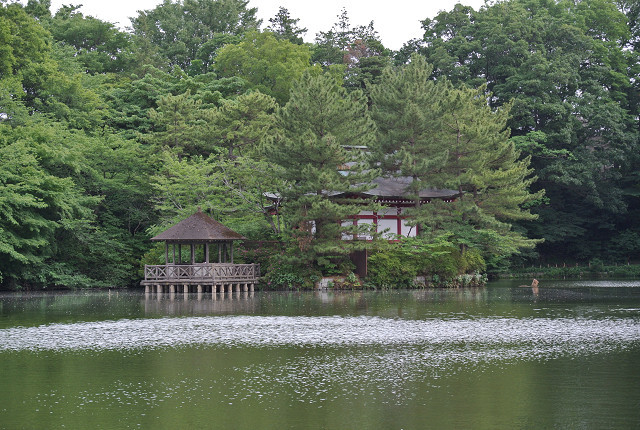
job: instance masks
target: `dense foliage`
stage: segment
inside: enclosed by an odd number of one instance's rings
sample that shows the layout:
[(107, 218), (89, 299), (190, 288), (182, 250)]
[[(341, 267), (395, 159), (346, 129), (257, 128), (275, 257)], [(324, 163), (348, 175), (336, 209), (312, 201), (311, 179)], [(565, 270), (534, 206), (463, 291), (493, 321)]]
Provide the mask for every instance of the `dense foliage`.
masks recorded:
[(532, 185), (534, 190), (545, 188), (546, 198), (530, 208), (539, 215), (538, 221), (519, 223), (529, 236), (545, 239), (537, 249), (544, 261), (571, 257), (582, 261), (602, 255), (619, 259), (639, 256), (640, 244), (636, 239), (640, 230), (638, 219), (638, 89), (639, 63), (636, 49), (638, 8), (635, 2), (596, 0), (586, 1), (519, 0), (503, 1), (477, 11), (458, 4), (453, 10), (423, 21), (424, 37), (404, 46), (402, 59), (413, 52), (421, 52), (434, 67), (432, 77), (445, 76), (455, 84), (462, 83), (473, 86), (486, 84), (492, 95), (490, 102), (493, 107), (512, 105), (509, 123), (514, 144), (525, 155), (530, 156), (538, 181)]
[[(487, 106), (486, 99), (491, 96), (481, 89), (455, 88), (447, 79), (429, 80), (431, 69), (422, 57), (414, 56), (408, 65), (395, 71), (387, 69), (377, 85), (373, 85), (371, 93), (373, 117), (378, 125), (379, 137), (374, 160), (379, 160), (386, 176), (398, 175), (413, 178), (409, 189), (414, 195), (415, 207), (408, 212), (423, 237), (432, 239), (445, 235), (463, 251), (467, 248), (484, 250), (486, 256), (508, 256), (525, 247), (531, 248), (536, 244), (512, 229), (509, 222), (515, 220), (531, 220), (537, 218), (522, 206), (542, 197), (543, 192), (531, 194), (528, 189), (535, 179), (529, 166), (530, 157), (522, 157), (511, 141), (506, 126), (508, 108), (494, 110)], [(450, 202), (436, 200), (420, 206), (419, 191), (434, 186), (459, 191), (460, 197)]]
[[(26, 5), (0, 0), (0, 288), (38, 288), (136, 285), (142, 261), (156, 261), (161, 253), (148, 242), (150, 236), (200, 208), (256, 243), (272, 244), (244, 251), (237, 257), (260, 262), (272, 287), (307, 285), (322, 274), (350, 274), (349, 252), (366, 249), (370, 252), (370, 281), (378, 285), (411, 284), (416, 276), (435, 282), (486, 269), (497, 270), (547, 261), (633, 261), (640, 257), (640, 175), (639, 168), (640, 30), (638, 2), (621, 0), (508, 0), (491, 3), (478, 10), (460, 5), (422, 22), (425, 34), (394, 53), (383, 46), (372, 23), (352, 27), (345, 9), (331, 28), (317, 34), (313, 43), (302, 42), (304, 18), (294, 18), (282, 7), (265, 30), (246, 0), (166, 0), (153, 9), (138, 12), (127, 32), (69, 5), (51, 12), (49, 0), (29, 0)], [(334, 197), (369, 188), (369, 181), (378, 175), (412, 177), (412, 193), (423, 187), (442, 187), (462, 192), (455, 202), (416, 205), (409, 214), (420, 236), (393, 244), (343, 221), (363, 209), (381, 209), (369, 201), (359, 205)], [(373, 240), (344, 241), (360, 234)]]

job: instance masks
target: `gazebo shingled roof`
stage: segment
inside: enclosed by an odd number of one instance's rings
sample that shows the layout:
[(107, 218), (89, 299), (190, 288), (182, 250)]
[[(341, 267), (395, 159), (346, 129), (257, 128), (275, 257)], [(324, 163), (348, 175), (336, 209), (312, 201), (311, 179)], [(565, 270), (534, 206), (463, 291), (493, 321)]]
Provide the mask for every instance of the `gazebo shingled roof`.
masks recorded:
[(244, 240), (244, 237), (203, 213), (199, 208), (197, 212), (170, 228), (152, 238), (151, 241), (161, 241), (178, 243), (193, 242), (203, 243), (208, 242), (225, 241)]

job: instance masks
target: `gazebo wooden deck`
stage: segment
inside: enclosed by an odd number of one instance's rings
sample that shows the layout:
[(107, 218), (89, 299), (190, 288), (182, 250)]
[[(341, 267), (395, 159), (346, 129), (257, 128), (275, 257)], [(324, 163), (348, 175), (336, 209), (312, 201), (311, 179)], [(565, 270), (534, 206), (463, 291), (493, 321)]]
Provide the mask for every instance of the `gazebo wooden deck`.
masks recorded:
[[(245, 238), (198, 210), (196, 213), (160, 234), (152, 238), (151, 241), (165, 241), (165, 265), (145, 265), (145, 278), (141, 283), (145, 288), (145, 292), (176, 292), (176, 288), (182, 288), (185, 294), (194, 288), (198, 292), (227, 292), (252, 291), (260, 276), (260, 266), (256, 264), (233, 264), (233, 242)], [(190, 250), (188, 263), (183, 262), (183, 246), (188, 246)], [(217, 262), (210, 262), (212, 247), (217, 255)], [(204, 262), (196, 262), (199, 253)], [(170, 244), (172, 249), (170, 261)]]

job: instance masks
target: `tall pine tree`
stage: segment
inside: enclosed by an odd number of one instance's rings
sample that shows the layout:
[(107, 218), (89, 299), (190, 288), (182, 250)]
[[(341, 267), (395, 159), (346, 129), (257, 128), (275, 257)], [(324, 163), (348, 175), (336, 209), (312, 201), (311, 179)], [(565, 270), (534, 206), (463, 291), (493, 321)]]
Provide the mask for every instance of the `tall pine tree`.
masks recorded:
[[(456, 88), (448, 81), (442, 81), (443, 97), (438, 106), (438, 114), (442, 120), (442, 126), (438, 133), (438, 140), (448, 151), (448, 159), (440, 173), (442, 186), (460, 191), (460, 197), (453, 202), (422, 206), (417, 220), (430, 225), (430, 232), (436, 231), (438, 226), (434, 220), (452, 233), (463, 250), (467, 246), (483, 250), (488, 258), (505, 257), (518, 252), (522, 248), (530, 248), (540, 241), (528, 239), (520, 233), (513, 230), (510, 222), (518, 220), (531, 220), (538, 217), (525, 208), (532, 202), (543, 197), (544, 189), (532, 194), (529, 187), (537, 178), (532, 176), (533, 170), (530, 166), (531, 156), (523, 157), (510, 140), (507, 125), (510, 106), (494, 110), (487, 103), (489, 96), (484, 89)], [(445, 218), (435, 215), (444, 209)]]
[(268, 154), (272, 160), (283, 168), (283, 177), (289, 184), (283, 196), (283, 212), (303, 257), (308, 262), (315, 262), (327, 272), (336, 266), (339, 257), (347, 254), (357, 246), (357, 242), (342, 241), (343, 234), (354, 234), (353, 226), (342, 222), (360, 211), (362, 206), (352, 201), (335, 198), (345, 193), (363, 191), (370, 188), (369, 183), (379, 172), (368, 168), (361, 147), (369, 145), (375, 138), (375, 126), (368, 114), (366, 100), (359, 91), (348, 94), (344, 88), (338, 85), (332, 76), (307, 73), (293, 86), (289, 102), (277, 112), (277, 120), (280, 131), (271, 143)]
[(448, 151), (438, 139), (437, 132), (442, 126), (442, 122), (437, 105), (441, 100), (442, 88), (429, 78), (432, 70), (423, 57), (415, 56), (410, 64), (400, 69), (387, 68), (383, 73), (380, 84), (371, 86), (372, 116), (378, 128), (378, 140), (374, 150), (374, 158), (386, 177), (402, 176), (413, 178), (409, 189), (417, 205), (419, 204), (418, 192), (422, 189), (442, 184), (440, 172), (448, 156)]
[[(492, 110), (487, 102), (489, 95), (482, 89), (455, 88), (446, 80), (433, 81), (430, 77), (432, 69), (421, 56), (414, 56), (409, 64), (397, 70), (388, 69), (379, 83), (371, 89), (373, 117), (379, 129), (377, 158), (388, 176), (407, 176), (413, 178), (409, 191), (415, 196), (415, 208), (409, 212), (417, 226), (421, 236), (429, 240), (445, 234), (464, 251), (468, 247), (484, 250), (486, 256), (504, 256), (516, 253), (520, 247), (533, 247), (536, 243), (511, 230), (510, 221), (536, 218), (522, 206), (542, 196), (543, 192), (531, 194), (528, 188), (535, 179), (531, 177), (530, 158), (520, 159), (520, 154), (509, 140), (509, 132), (507, 128), (508, 108)], [(429, 204), (420, 204), (418, 190), (436, 186), (457, 190), (461, 196), (452, 202), (433, 201)]]

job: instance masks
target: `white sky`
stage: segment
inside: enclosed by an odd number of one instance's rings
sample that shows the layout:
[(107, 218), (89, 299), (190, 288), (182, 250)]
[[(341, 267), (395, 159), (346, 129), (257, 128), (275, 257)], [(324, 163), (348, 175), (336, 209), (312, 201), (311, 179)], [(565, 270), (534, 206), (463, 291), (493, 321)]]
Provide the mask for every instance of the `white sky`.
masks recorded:
[[(352, 26), (366, 25), (373, 20), (375, 28), (378, 32), (384, 45), (388, 48), (397, 50), (408, 40), (422, 36), (420, 21), (428, 17), (433, 17), (441, 10), (451, 10), (457, 2), (477, 8), (484, 4), (484, 0), (341, 0), (250, 0), (249, 6), (258, 8), (258, 17), (263, 20), (263, 27), (269, 24), (268, 19), (273, 17), (281, 6), (288, 9), (292, 18), (299, 18), (299, 26), (309, 28), (304, 38), (307, 42), (313, 41), (317, 32), (329, 30), (336, 21), (343, 7), (347, 10)], [(129, 17), (137, 16), (137, 11), (152, 9), (163, 1), (160, 0), (52, 0), (52, 10), (53, 14), (62, 4), (82, 4), (81, 13), (116, 24), (122, 28), (130, 26)], [(26, 4), (26, 0), (21, 1)]]

